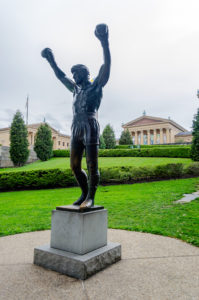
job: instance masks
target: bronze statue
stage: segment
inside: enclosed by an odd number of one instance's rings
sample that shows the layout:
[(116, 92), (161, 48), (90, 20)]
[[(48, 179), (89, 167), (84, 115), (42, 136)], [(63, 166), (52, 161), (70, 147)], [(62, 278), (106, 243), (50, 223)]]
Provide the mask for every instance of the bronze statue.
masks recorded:
[[(49, 63), (54, 71), (57, 78), (65, 85), (67, 89), (73, 93), (73, 120), (71, 130), (71, 148), (70, 157), (71, 167), (82, 191), (82, 193), (79, 199), (72, 204), (75, 205), (80, 205), (80, 209), (89, 208), (94, 206), (94, 198), (99, 181), (98, 160), (99, 136), (99, 124), (96, 118), (96, 114), (100, 105), (102, 97), (102, 89), (108, 81), (110, 73), (110, 67), (111, 61), (108, 38), (108, 28), (106, 24), (100, 24), (96, 26), (95, 35), (100, 41), (103, 49), (104, 59), (104, 63), (101, 67), (98, 75), (92, 84), (89, 79), (89, 69), (84, 65), (80, 64), (74, 65), (71, 69), (74, 81), (68, 78), (62, 70), (57, 66), (51, 49), (47, 48), (44, 49), (41, 54)], [(84, 148), (86, 153), (86, 158), (88, 173), (88, 179), (85, 171), (81, 169), (81, 164)]]

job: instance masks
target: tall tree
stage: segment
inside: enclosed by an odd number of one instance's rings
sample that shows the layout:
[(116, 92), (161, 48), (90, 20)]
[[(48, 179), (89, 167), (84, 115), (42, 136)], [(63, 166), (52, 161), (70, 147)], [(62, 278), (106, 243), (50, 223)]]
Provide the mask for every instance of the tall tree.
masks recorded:
[(104, 129), (102, 134), (103, 136), (106, 147), (106, 149), (113, 149), (115, 147), (116, 143), (115, 134), (113, 129), (111, 125), (109, 123)]
[(24, 122), (23, 117), (20, 111), (17, 111), (14, 116), (13, 119), (11, 126), (10, 133), (10, 156), (12, 161), (15, 166), (21, 166), (25, 164), (27, 160), (29, 155), (28, 144), (28, 132)]
[(199, 110), (198, 108), (197, 113), (194, 117), (193, 123), (192, 127), (193, 129), (192, 133), (193, 137), (191, 148), (191, 156), (192, 160), (197, 161), (199, 161)]
[(47, 123), (43, 123), (45, 124), (41, 124), (37, 131), (36, 136), (34, 147), (35, 152), (36, 152), (39, 159), (43, 161), (45, 161), (49, 159), (52, 155), (53, 143), (51, 130)]
[(122, 145), (131, 145), (132, 143), (132, 138), (130, 133), (128, 129), (126, 130), (124, 130), (121, 134), (119, 141), (119, 144)]

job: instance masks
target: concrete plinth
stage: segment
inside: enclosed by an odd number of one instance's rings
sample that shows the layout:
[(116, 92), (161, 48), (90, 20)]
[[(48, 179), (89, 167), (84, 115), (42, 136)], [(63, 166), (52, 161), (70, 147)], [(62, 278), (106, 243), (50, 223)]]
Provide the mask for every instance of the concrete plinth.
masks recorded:
[(63, 274), (83, 280), (87, 279), (87, 278), (121, 259), (121, 248), (120, 244), (116, 243), (108, 243), (107, 245), (98, 249), (83, 255), (80, 255), (69, 252), (56, 249), (52, 248), (48, 245), (39, 247), (34, 249), (34, 264), (41, 266), (45, 268), (53, 270)]
[(50, 247), (82, 255), (89, 252), (104, 246), (107, 245), (107, 211), (108, 210), (104, 209), (87, 212), (78, 211), (74, 212), (73, 210), (69, 211), (55, 210), (52, 211), (51, 239)]

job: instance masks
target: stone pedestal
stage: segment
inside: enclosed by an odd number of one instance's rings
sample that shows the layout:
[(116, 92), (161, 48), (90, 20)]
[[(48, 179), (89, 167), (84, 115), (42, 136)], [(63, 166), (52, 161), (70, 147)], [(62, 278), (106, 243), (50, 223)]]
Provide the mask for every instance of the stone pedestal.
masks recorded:
[(41, 246), (34, 249), (34, 264), (83, 280), (117, 261), (121, 259), (121, 246), (117, 243), (107, 243), (107, 210), (102, 207), (96, 206), (86, 211), (79, 210), (79, 206), (62, 206), (52, 211), (51, 238), (50, 245)]
[(104, 246), (107, 245), (107, 210), (101, 209), (102, 210), (97, 210), (83, 213), (79, 212), (59, 210), (52, 210), (51, 239), (50, 247), (82, 255), (89, 252)]

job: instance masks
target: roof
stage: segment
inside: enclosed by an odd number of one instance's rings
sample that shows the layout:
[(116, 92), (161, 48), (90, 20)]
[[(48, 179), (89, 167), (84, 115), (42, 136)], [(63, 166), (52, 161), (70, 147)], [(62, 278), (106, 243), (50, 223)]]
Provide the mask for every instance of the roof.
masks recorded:
[[(44, 122), (39, 122), (41, 123), (28, 124), (27, 127), (30, 128), (36, 128), (34, 129), (40, 128), (38, 127), (42, 124), (44, 124)], [(63, 134), (58, 131), (51, 126), (46, 122), (51, 129), (52, 130), (54, 131), (61, 136), (70, 138), (70, 136), (68, 135)], [(8, 128), (1, 128), (0, 131), (10, 130), (10, 127), (6, 127)]]
[(191, 131), (187, 131), (185, 132), (181, 132), (175, 135), (176, 136), (187, 136), (192, 135), (192, 132)]
[(178, 128), (180, 130), (184, 132), (187, 132), (187, 130), (180, 125), (175, 122), (174, 121), (170, 119), (166, 119), (158, 117), (148, 116), (144, 115), (131, 121), (127, 123), (122, 125), (123, 128), (137, 126), (154, 124), (154, 123), (158, 124), (169, 123), (174, 126)]

